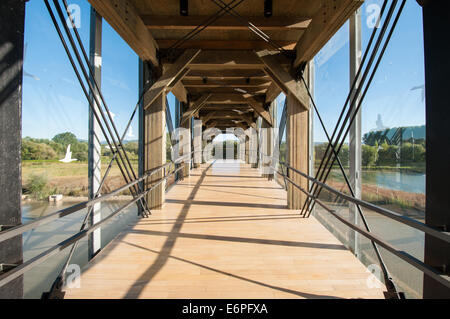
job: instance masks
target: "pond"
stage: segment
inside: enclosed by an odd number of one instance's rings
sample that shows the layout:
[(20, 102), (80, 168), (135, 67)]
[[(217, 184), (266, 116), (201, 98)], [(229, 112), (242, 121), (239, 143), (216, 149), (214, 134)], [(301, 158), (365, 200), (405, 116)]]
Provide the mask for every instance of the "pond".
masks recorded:
[(395, 190), (403, 191), (412, 193), (416, 193), (425, 194), (426, 182), (426, 175), (422, 173), (405, 172), (395, 171), (362, 171), (362, 182), (365, 184), (372, 184), (384, 188)]

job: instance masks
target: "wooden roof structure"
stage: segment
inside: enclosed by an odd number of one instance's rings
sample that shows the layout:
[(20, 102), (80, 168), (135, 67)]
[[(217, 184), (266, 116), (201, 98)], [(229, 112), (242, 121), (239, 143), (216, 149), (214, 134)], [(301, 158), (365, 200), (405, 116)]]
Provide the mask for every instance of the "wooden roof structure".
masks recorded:
[[(295, 75), (299, 67), (313, 58), (317, 53), (364, 1), (360, 0), (275, 0), (269, 13), (262, 0), (188, 0), (188, 10), (181, 15), (180, 0), (88, 0), (91, 4), (144, 61), (149, 61), (157, 69), (160, 76), (146, 95), (145, 100), (148, 107), (160, 94), (171, 91), (181, 102), (188, 103), (182, 121), (194, 116), (201, 118), (206, 128), (212, 120), (219, 129), (238, 126), (244, 128), (254, 125), (256, 117), (260, 116), (272, 126), (272, 119), (266, 107), (282, 92), (293, 94), (304, 108), (309, 108), (309, 102), (304, 88)], [(189, 40), (184, 41), (187, 35), (210, 19), (216, 12), (221, 12), (220, 17)], [(251, 30), (253, 26), (271, 40), (265, 40)], [(280, 49), (275, 51), (274, 44)]]

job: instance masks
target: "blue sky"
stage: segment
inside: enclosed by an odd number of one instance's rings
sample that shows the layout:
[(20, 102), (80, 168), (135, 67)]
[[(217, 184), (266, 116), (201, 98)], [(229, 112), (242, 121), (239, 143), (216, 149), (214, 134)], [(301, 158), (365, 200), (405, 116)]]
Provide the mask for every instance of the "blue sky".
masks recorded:
[[(27, 47), (24, 70), (35, 77), (25, 76), (23, 88), (23, 136), (50, 138), (59, 133), (67, 131), (74, 132), (79, 139), (87, 139), (88, 127), (88, 105), (53, 26), (43, 1), (31, 1), (27, 3), (25, 42)], [(425, 110), (420, 91), (411, 91), (411, 88), (424, 84), (422, 24), (420, 8), (415, 1), (407, 1), (406, 8), (363, 106), (363, 133), (374, 128), (377, 115), (381, 114), (385, 126), (393, 127), (425, 124)], [(102, 91), (111, 110), (115, 115), (115, 121), (121, 134), (138, 99), (138, 57), (104, 20), (103, 25), (103, 50)], [(346, 24), (321, 51), (316, 57), (316, 75), (315, 92), (316, 102), (328, 129), (331, 133), (349, 90), (349, 61), (348, 24)], [(81, 26), (79, 30), (87, 51), (89, 47), (89, 32), (90, 6), (86, 0), (73, 0), (68, 3), (79, 5), (81, 14)], [(372, 30), (368, 28), (367, 20), (372, 12), (366, 11), (374, 4), (381, 4), (382, 0), (367, 0), (362, 9), (363, 43), (367, 43)], [(316, 118), (314, 133), (316, 141), (325, 141), (325, 136)], [(127, 139), (137, 139), (137, 118), (132, 124), (134, 134)], [(168, 97), (172, 115), (174, 116), (174, 97), (170, 93)], [(283, 99), (279, 97), (280, 113)]]
[[(376, 127), (377, 114), (381, 115), (384, 126), (390, 127), (420, 125), (425, 125), (425, 106), (420, 90), (411, 91), (411, 89), (424, 84), (424, 66), (422, 16), (420, 7), (416, 1), (406, 1), (406, 5), (381, 64), (362, 106), (362, 131), (365, 133)], [(330, 135), (334, 128), (350, 88), (349, 71), (349, 26), (347, 22), (315, 58), (316, 68), (315, 97), (316, 103)], [(369, 28), (371, 16), (373, 5), (382, 5), (382, 0), (368, 0), (362, 7), (362, 23), (363, 53), (373, 29)], [(325, 142), (326, 138), (316, 116), (315, 118), (314, 137), (315, 142)]]

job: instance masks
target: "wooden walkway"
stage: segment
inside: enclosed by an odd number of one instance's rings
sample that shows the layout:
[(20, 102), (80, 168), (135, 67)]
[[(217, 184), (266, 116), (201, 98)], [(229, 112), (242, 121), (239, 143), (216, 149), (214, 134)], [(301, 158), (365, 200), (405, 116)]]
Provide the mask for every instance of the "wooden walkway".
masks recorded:
[(141, 220), (122, 233), (97, 256), (84, 270), (81, 279), (81, 288), (74, 288), (67, 291), (66, 298), (383, 298), (382, 289), (368, 288), (367, 283), (368, 273), (363, 265), (331, 234), (313, 217), (306, 219), (299, 218), (298, 213), (286, 209), (286, 192), (275, 182), (270, 182), (260, 177), (258, 171), (245, 164), (217, 162), (193, 170), (190, 177), (173, 187), (166, 195), (166, 203), (162, 211), (154, 211), (150, 218)]

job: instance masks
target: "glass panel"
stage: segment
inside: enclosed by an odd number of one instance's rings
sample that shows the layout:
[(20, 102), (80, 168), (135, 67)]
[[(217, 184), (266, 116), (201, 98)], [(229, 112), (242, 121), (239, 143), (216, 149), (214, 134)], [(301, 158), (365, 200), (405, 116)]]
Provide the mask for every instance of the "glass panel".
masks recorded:
[[(425, 206), (425, 142), (424, 67), (421, 8), (415, 1), (408, 1), (384, 57), (362, 106), (362, 199), (424, 222)], [(346, 43), (349, 35), (339, 36), (349, 29), (347, 25), (335, 35), (316, 57), (316, 101), (328, 131), (332, 130), (348, 91), (349, 54)], [(364, 215), (371, 231), (399, 249), (404, 251), (423, 261), (424, 241), (424, 234), (411, 228), (363, 208)], [(371, 270), (371, 265), (380, 263), (370, 241), (352, 231), (316, 204), (315, 216), (361, 260)], [(399, 291), (404, 291), (409, 298), (421, 298), (423, 273), (381, 248), (381, 255)], [(361, 9), (362, 17), (363, 52), (365, 51), (383, 1), (372, 0), (365, 2)], [(338, 212), (340, 216), (350, 220), (349, 204), (324, 189), (319, 198)], [(326, 141), (317, 115), (314, 120), (314, 135), (316, 168), (322, 157)], [(347, 194), (349, 193), (340, 170), (335, 165), (327, 184)], [(346, 171), (348, 166), (348, 145), (344, 145), (343, 152), (340, 156)], [(357, 216), (357, 224), (364, 228), (361, 217)], [(356, 249), (353, 243), (356, 237)], [(343, 101), (340, 105), (336, 101)]]
[[(425, 148), (426, 138), (425, 133), (424, 58), (422, 14), (420, 6), (414, 1), (407, 1), (399, 22), (362, 107), (362, 125), (363, 141), (362, 158), (363, 170), (362, 175), (363, 199), (401, 214), (424, 222), (425, 212)], [(367, 218), (374, 232), (398, 248), (404, 250), (423, 261), (424, 243), (424, 234), (367, 211)], [(383, 252), (383, 258), (401, 290), (405, 291), (409, 297), (422, 297), (422, 274), (390, 254)], [(369, 1), (363, 6), (362, 25), (363, 42), (366, 46), (372, 30), (370, 20), (377, 6), (380, 6), (382, 1)], [(362, 248), (362, 254), (366, 249)]]
[[(88, 103), (63, 48), (43, 1), (31, 1), (26, 4), (25, 38), (26, 56), (24, 63), (23, 96), (23, 126), (22, 165), (24, 199), (22, 205), (23, 223), (27, 223), (51, 213), (86, 200), (88, 195)], [(120, 135), (122, 135), (138, 99), (138, 60), (136, 55), (105, 21), (103, 21), (103, 46), (102, 91), (112, 113)], [(27, 261), (78, 232), (87, 213), (85, 209), (27, 232), (23, 236), (24, 261)], [(24, 298), (40, 298), (44, 291), (48, 291), (67, 258), (70, 249), (68, 248), (26, 273), (24, 277)], [(137, 209), (135, 204), (101, 228), (101, 248), (105, 247), (122, 230), (137, 219)], [(77, 26), (85, 48), (89, 53), (90, 7), (88, 1), (70, 1), (70, 8), (74, 14)], [(138, 121), (137, 114), (125, 136), (124, 144), (133, 167), (137, 173), (137, 141)], [(131, 200), (128, 190), (101, 205), (102, 220)], [(88, 255), (87, 237), (81, 241), (70, 263), (81, 268), (87, 263)], [(116, 189), (124, 183), (118, 167), (114, 164), (109, 177), (106, 181), (103, 193)], [(102, 145), (102, 173), (104, 173), (112, 157), (111, 150), (106, 147), (105, 137), (101, 136), (100, 141)], [(49, 201), (48, 195), (62, 194), (62, 200), (54, 202)], [(60, 161), (66, 157), (69, 144), (72, 153), (69, 162)]]

